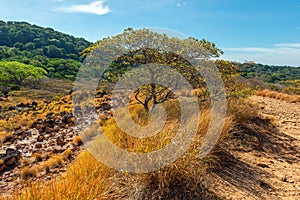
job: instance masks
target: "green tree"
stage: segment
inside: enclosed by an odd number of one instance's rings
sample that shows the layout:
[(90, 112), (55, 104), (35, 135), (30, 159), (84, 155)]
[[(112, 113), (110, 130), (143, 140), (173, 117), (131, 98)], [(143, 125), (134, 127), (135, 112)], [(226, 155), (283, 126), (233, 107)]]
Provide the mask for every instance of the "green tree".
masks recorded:
[(44, 69), (21, 63), (14, 61), (11, 62), (7, 61), (0, 61), (0, 82), (2, 82), (2, 84), (14, 84), (21, 85), (27, 80), (38, 80), (46, 75), (47, 73)]
[[(113, 52), (126, 52), (123, 56), (116, 58), (109, 68), (102, 73), (100, 73), (100, 76), (107, 81), (113, 83), (118, 81), (121, 76), (131, 69), (144, 65), (155, 63), (171, 67), (177, 71), (189, 81), (193, 88), (198, 88), (204, 86), (204, 81), (200, 74), (187, 59), (191, 60), (208, 58), (211, 57), (219, 57), (223, 52), (217, 48), (215, 44), (204, 40), (200, 40), (190, 37), (186, 39), (171, 38), (164, 34), (160, 34), (146, 29), (136, 30), (129, 28), (122, 33), (115, 36), (103, 39), (99, 41), (92, 46), (83, 51), (83, 55), (87, 56), (91, 52), (99, 50), (114, 48)], [(145, 73), (149, 79), (150, 84), (142, 86), (136, 89), (134, 97), (137, 102), (143, 105), (147, 112), (151, 107), (164, 102), (174, 96), (174, 95), (170, 89), (153, 83), (158, 75), (162, 73), (158, 68), (148, 67), (148, 72)], [(176, 78), (171, 78), (173, 82), (171, 85), (178, 87)], [(170, 80), (169, 74), (164, 74), (165, 78)], [(91, 75), (96, 70), (90, 69)], [(134, 77), (134, 73), (130, 76)]]

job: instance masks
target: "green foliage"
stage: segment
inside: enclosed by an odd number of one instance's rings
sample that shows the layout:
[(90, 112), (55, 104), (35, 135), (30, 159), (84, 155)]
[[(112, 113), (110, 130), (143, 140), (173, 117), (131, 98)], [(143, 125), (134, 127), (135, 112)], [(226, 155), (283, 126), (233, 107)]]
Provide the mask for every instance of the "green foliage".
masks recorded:
[(300, 95), (300, 80), (289, 80), (281, 82), (281, 85), (285, 86), (281, 89), (281, 92), (293, 95)]
[[(162, 75), (169, 81), (172, 86), (179, 87), (178, 84), (179, 77), (174, 77), (169, 73), (150, 65), (154, 63), (159, 64), (173, 68), (189, 81), (193, 88), (198, 88), (205, 87), (205, 82), (200, 73), (190, 62), (197, 59), (206, 59), (210, 57), (219, 57), (223, 52), (217, 48), (215, 44), (207, 41), (203, 39), (199, 40), (195, 38), (190, 37), (186, 39), (171, 38), (164, 34), (160, 34), (147, 29), (136, 30), (129, 28), (122, 33), (99, 41), (90, 47), (83, 51), (83, 55), (90, 55), (88, 58), (89, 62), (93, 64), (87, 73), (89, 75), (96, 74), (99, 78), (99, 74), (105, 80), (111, 83), (115, 83), (125, 73), (134, 68), (138, 68), (142, 65), (148, 65), (148, 70), (144, 71), (145, 77), (151, 79), (147, 81), (153, 82)], [(174, 94), (167, 88), (153, 84), (147, 84), (149, 85), (142, 86), (135, 91), (135, 100), (144, 106), (147, 111), (151, 105), (162, 103), (174, 96)], [(111, 64), (108, 69), (102, 72), (101, 69), (93, 68), (95, 63), (99, 62), (97, 56), (91, 57), (94, 55), (88, 53), (95, 52), (107, 52), (107, 54), (112, 55), (123, 52), (123, 56), (116, 58), (112, 56), (115, 60)], [(231, 69), (226, 69), (225, 65), (223, 71), (229, 73), (234, 67)], [(135, 78), (135, 73), (130, 75)], [(100, 73), (93, 73), (96, 71)]]
[(48, 76), (52, 78), (69, 79), (73, 80), (84, 58), (80, 53), (82, 51), (92, 44), (91, 43), (82, 38), (76, 38), (72, 36), (55, 31), (50, 28), (44, 28), (24, 22), (8, 22), (0, 21), (0, 60), (15, 61), (43, 68), (48, 72)]
[(76, 38), (72, 36), (65, 34), (61, 33), (50, 28), (44, 28), (24, 22), (8, 22), (0, 21), (0, 46), (10, 47), (14, 53), (21, 53), (24, 51), (28, 51), (31, 56), (42, 55), (52, 58), (69, 58), (81, 61), (82, 59), (78, 53), (88, 47), (91, 43), (82, 38)]
[(237, 64), (240, 69), (242, 75), (246, 78), (255, 78), (264, 82), (273, 83), (278, 83), (281, 81), (291, 80), (295, 80), (300, 79), (300, 67), (279, 66), (272, 66), (253, 63), (245, 63), (243, 64)]
[(0, 61), (0, 84), (5, 86), (10, 84), (15, 85), (21, 85), (27, 80), (38, 80), (46, 75), (47, 73), (44, 69), (30, 65), (25, 64), (14, 61), (11, 62), (7, 61)]

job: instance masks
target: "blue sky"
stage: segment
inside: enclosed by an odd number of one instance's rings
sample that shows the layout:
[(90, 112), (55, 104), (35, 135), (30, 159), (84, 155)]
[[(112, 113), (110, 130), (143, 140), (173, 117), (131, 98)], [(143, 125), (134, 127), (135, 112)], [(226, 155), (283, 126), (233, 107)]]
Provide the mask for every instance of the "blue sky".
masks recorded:
[(200, 39), (203, 38), (216, 43), (225, 53), (221, 58), (242, 62), (246, 60), (270, 64), (287, 65), (300, 66), (300, 1), (296, 0), (108, 0), (104, 1), (92, 0), (11, 0), (1, 0), (0, 13), (0, 19), (5, 20), (27, 21), (35, 24), (54, 28), (54, 29), (93, 41), (122, 32), (127, 27), (139, 28), (144, 27), (158, 27), (172, 29), (182, 33), (186, 35), (195, 37)]

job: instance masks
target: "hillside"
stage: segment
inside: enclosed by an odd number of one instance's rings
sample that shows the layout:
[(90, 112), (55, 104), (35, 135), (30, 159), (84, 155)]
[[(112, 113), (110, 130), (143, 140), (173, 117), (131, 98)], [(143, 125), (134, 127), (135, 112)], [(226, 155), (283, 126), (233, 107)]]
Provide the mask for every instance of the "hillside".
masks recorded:
[(253, 78), (269, 83), (276, 83), (288, 80), (299, 80), (300, 78), (300, 67), (282, 66), (275, 66), (267, 65), (252, 63), (238, 63), (237, 65), (240, 69), (242, 77), (243, 76), (246, 78)]
[(82, 38), (76, 38), (73, 36), (56, 31), (51, 28), (46, 28), (35, 25), (32, 25), (26, 22), (19, 22), (7, 21), (9, 22), (0, 21), (0, 60), (15, 61), (19, 61), (19, 62), (32, 65), (36, 67), (42, 67), (48, 72), (48, 76), (52, 78), (73, 79), (84, 58), (79, 53), (90, 46), (90, 42)]

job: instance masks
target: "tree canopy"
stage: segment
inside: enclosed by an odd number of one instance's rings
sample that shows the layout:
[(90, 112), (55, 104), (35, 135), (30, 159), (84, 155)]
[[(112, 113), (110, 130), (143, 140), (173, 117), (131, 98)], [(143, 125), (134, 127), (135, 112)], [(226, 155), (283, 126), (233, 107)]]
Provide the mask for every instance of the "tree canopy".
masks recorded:
[(3, 85), (7, 85), (11, 84), (22, 85), (27, 80), (38, 80), (46, 75), (47, 73), (44, 69), (30, 65), (25, 64), (14, 61), (10, 62), (4, 61), (0, 61), (0, 84)]
[[(90, 60), (93, 55), (97, 60), (97, 52), (101, 52), (100, 55), (110, 56), (113, 60), (109, 67), (102, 71), (99, 75), (105, 80), (111, 83), (117, 82), (122, 75), (134, 68), (138, 68), (144, 65), (150, 64), (148, 67), (148, 82), (151, 83), (137, 88), (134, 96), (137, 102), (141, 103), (147, 111), (153, 105), (162, 103), (170, 98), (174, 95), (168, 88), (153, 83), (163, 73), (164, 77), (175, 87), (178, 87), (178, 79), (173, 77), (170, 78), (169, 74), (150, 66), (154, 63), (164, 65), (173, 68), (185, 78), (194, 89), (205, 85), (204, 81), (200, 73), (190, 62), (191, 60), (200, 59), (206, 59), (210, 57), (219, 57), (223, 52), (217, 48), (215, 44), (205, 40), (204, 39), (200, 40), (190, 37), (185, 39), (181, 39), (173, 37), (169, 37), (165, 34), (160, 34), (147, 29), (136, 30), (129, 28), (122, 33), (115, 36), (103, 39), (95, 43), (95, 44), (83, 51), (83, 55), (87, 56)], [(135, 74), (131, 73), (132, 79), (131, 84), (135, 84)], [(90, 74), (98, 70), (89, 69)], [(120, 55), (120, 52), (125, 53), (120, 56), (113, 55), (116, 53)]]

